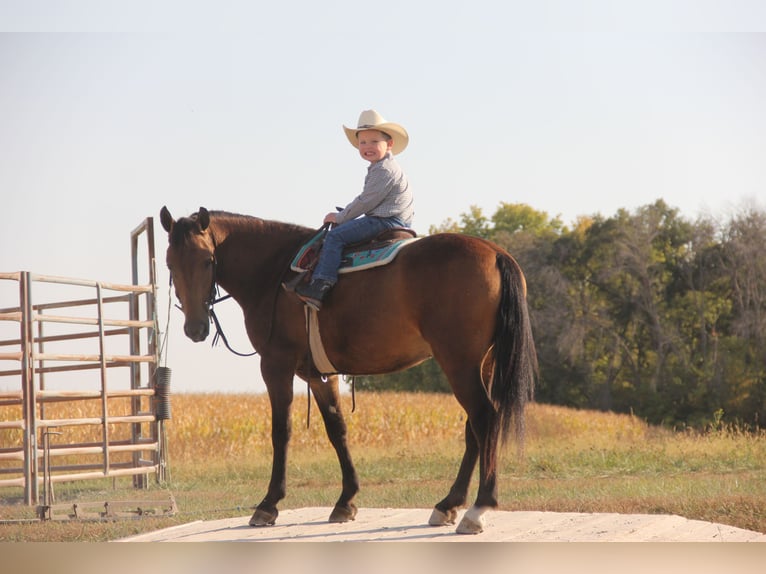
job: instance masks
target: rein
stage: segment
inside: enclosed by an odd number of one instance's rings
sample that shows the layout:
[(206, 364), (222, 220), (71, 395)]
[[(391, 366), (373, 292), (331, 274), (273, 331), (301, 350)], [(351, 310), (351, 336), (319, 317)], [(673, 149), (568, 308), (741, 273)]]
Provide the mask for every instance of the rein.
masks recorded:
[[(242, 353), (233, 349), (229, 343), (224, 333), (219, 320), (214, 309), (214, 305), (231, 298), (230, 293), (220, 298), (219, 294), (217, 280), (217, 260), (214, 253), (213, 255), (212, 283), (209, 296), (206, 302), (209, 314), (213, 321), (216, 329), (216, 332), (213, 338), (211, 346), (216, 346), (219, 340), (222, 340), (227, 349), (234, 354), (241, 357), (249, 357), (258, 354), (255, 350), (251, 353)], [(214, 250), (216, 248), (214, 240)]]
[(216, 332), (213, 338), (211, 346), (216, 346), (219, 339), (223, 341), (227, 349), (234, 354), (241, 357), (248, 357), (256, 355), (258, 351), (254, 351), (250, 353), (242, 353), (237, 351), (231, 347), (224, 333), (219, 320), (214, 310), (213, 305), (230, 298), (231, 294), (226, 296), (220, 297), (210, 303), (209, 312), (216, 328)]

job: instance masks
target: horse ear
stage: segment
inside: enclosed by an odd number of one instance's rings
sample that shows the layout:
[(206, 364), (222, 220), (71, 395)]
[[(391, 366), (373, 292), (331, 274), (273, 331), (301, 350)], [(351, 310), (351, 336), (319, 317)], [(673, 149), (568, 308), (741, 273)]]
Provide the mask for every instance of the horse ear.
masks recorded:
[(162, 226), (165, 230), (165, 231), (170, 232), (174, 223), (173, 218), (166, 206), (163, 206), (160, 212), (160, 218)]
[(209, 225), (210, 221), (210, 216), (208, 211), (205, 207), (200, 207), (198, 214), (198, 222), (202, 231), (206, 230)]

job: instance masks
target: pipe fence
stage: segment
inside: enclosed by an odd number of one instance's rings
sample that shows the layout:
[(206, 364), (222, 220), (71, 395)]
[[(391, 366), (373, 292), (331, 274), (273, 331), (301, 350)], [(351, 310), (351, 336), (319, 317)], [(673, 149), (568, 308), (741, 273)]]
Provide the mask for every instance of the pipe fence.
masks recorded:
[[(0, 323), (18, 326), (18, 336), (0, 339), (0, 496), (21, 487), (26, 505), (50, 505), (53, 501), (53, 483), (130, 476), (135, 488), (145, 488), (152, 473), (157, 481), (164, 480), (167, 468), (164, 423), (169, 416), (169, 392), (157, 393), (167, 375), (159, 365), (159, 356), (153, 226), (153, 218), (148, 218), (131, 233), (132, 285), (42, 275), (24, 271), (0, 274), (0, 284), (17, 283), (18, 305), (0, 309)], [(145, 244), (148, 282), (139, 284), (139, 243)], [(14, 330), (6, 328), (1, 333), (9, 334)]]

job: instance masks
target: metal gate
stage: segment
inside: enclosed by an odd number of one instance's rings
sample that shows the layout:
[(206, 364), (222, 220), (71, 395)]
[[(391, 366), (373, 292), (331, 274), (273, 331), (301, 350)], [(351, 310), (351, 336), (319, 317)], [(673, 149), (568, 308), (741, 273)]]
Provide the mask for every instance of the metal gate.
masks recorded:
[[(22, 487), (26, 504), (41, 504), (41, 488), (47, 504), (55, 482), (132, 476), (134, 487), (146, 487), (151, 473), (161, 482), (166, 470), (163, 419), (169, 418), (168, 392), (156, 393), (163, 385), (159, 359), (153, 219), (149, 217), (131, 232), (132, 285), (40, 275), (28, 272), (0, 273), (0, 281), (18, 283), (18, 306), (0, 309), (0, 321), (18, 323), (19, 337), (0, 340), (0, 368), (11, 363), (12, 368), (0, 371), (0, 493)], [(141, 270), (138, 262), (145, 253), (147, 269)], [(141, 275), (147, 276), (146, 283), (140, 284)], [(139, 244), (145, 245), (145, 252), (139, 251)]]

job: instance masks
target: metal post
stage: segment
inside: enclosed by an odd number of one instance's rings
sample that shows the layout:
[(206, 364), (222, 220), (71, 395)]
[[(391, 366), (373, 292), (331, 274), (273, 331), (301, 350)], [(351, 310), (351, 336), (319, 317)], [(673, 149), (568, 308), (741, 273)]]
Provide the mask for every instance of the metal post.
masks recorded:
[[(152, 289), (151, 293), (146, 294), (146, 321), (153, 321), (153, 328), (148, 328), (146, 333), (147, 355), (153, 356), (155, 360), (153, 364), (148, 365), (148, 380), (145, 385), (154, 387), (158, 362), (158, 351), (157, 338), (158, 334), (156, 312), (156, 276), (154, 258), (154, 235), (153, 218), (149, 217), (131, 232), (131, 247), (132, 279), (133, 285), (139, 285), (138, 252), (138, 242), (140, 235), (146, 234), (149, 279)], [(131, 354), (140, 354), (141, 342), (139, 329), (131, 329), (130, 343), (131, 347)], [(139, 320), (140, 313), (139, 294), (134, 294), (130, 300), (130, 320)], [(132, 365), (131, 370), (131, 387), (136, 389), (142, 386), (140, 365)], [(138, 488), (147, 486), (147, 475), (134, 475), (134, 486)], [(133, 441), (138, 442), (142, 436), (141, 424), (135, 424), (132, 430)], [(157, 423), (151, 425), (151, 437), (153, 443), (160, 440), (160, 434)], [(141, 410), (141, 397), (135, 397), (132, 402), (132, 414), (138, 414)], [(136, 451), (133, 456), (135, 466), (141, 465), (141, 451)], [(154, 451), (152, 463), (159, 466), (161, 456), (159, 451)], [(161, 478), (158, 473), (157, 480)]]
[(108, 390), (107, 381), (106, 353), (104, 337), (104, 317), (102, 291), (101, 284), (96, 284), (97, 294), (98, 326), (99, 336), (100, 364), (102, 420), (103, 463), (103, 471), (105, 475), (108, 475), (110, 468), (110, 462), (109, 445), (110, 441), (109, 434)]
[(34, 322), (31, 289), (31, 274), (23, 271), (20, 276), (20, 305), (22, 318), (20, 331), (22, 354), (22, 383), (23, 405), (25, 421), (24, 438), (24, 459), (25, 503), (31, 506), (39, 502), (37, 425), (37, 397), (35, 381), (34, 352)]
[(30, 376), (30, 354), (28, 346), (29, 342), (27, 334), (27, 324), (29, 320), (27, 304), (27, 284), (29, 280), (29, 272), (21, 272), (19, 279), (19, 297), (21, 317), (20, 328), (22, 394), (24, 426), (23, 439), (24, 462), (23, 466), (25, 503), (29, 505), (33, 504), (32, 483), (32, 440), (30, 418), (30, 404), (32, 397), (29, 380)]

